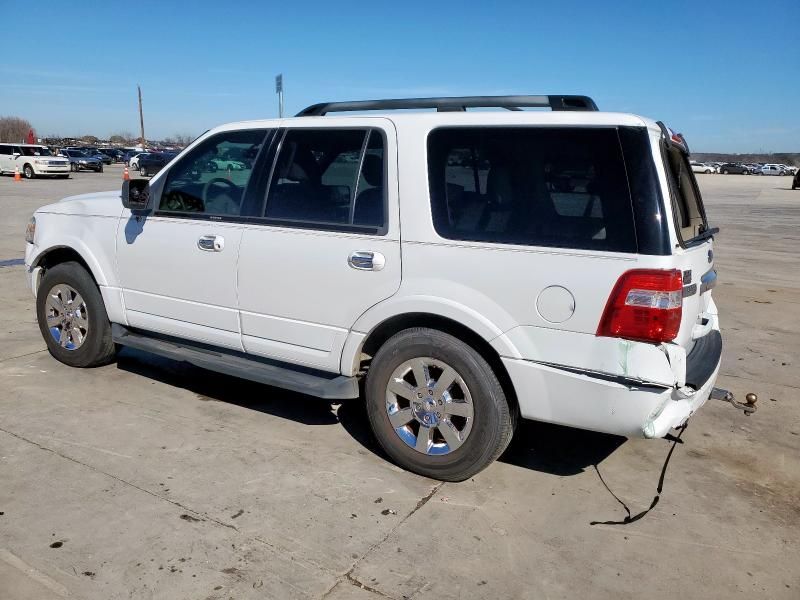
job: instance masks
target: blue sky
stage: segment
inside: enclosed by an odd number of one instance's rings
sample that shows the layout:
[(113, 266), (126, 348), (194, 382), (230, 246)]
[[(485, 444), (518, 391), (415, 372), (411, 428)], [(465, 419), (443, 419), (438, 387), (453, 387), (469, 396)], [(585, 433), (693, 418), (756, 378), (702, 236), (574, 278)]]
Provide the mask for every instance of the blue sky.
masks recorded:
[[(0, 61), (0, 115), (17, 115), (31, 120), (40, 135), (109, 134), (120, 131), (137, 132), (136, 83), (143, 85), (147, 137), (158, 138), (178, 133), (195, 135), (224, 121), (277, 116), (274, 74), (284, 72), (287, 114), (319, 101), (411, 96), (544, 93), (578, 93), (593, 96), (602, 110), (633, 112), (660, 119), (686, 135), (692, 148), (699, 151), (800, 151), (800, 6), (796, 0), (777, 1), (613, 2), (451, 2), (447, 0), (372, 2), (273, 2), (136, 0), (132, 3), (85, 0), (78, 2), (30, 2), (14, 13), (13, 27), (5, 33), (18, 49)], [(3, 15), (20, 5), (12, 0), (0, 0)]]

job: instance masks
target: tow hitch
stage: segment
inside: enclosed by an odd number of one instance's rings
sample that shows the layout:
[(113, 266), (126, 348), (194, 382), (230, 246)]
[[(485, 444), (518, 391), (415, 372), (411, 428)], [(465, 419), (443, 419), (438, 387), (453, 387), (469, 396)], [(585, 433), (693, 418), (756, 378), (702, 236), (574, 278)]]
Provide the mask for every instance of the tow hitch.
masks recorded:
[(728, 402), (733, 406), (743, 411), (746, 416), (748, 416), (756, 411), (757, 394), (753, 393), (748, 393), (745, 397), (745, 403), (742, 403), (736, 400), (732, 392), (721, 388), (713, 388), (710, 395), (711, 398)]

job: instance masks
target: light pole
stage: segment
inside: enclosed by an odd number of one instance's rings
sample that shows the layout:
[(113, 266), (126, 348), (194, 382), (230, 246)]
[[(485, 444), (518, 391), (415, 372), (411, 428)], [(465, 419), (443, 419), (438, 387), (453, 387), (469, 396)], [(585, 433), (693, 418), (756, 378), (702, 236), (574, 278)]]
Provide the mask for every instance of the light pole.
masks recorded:
[(275, 79), (276, 94), (278, 94), (279, 106), (279, 117), (283, 119), (284, 107), (283, 84), (283, 78), (282, 74), (278, 74)]

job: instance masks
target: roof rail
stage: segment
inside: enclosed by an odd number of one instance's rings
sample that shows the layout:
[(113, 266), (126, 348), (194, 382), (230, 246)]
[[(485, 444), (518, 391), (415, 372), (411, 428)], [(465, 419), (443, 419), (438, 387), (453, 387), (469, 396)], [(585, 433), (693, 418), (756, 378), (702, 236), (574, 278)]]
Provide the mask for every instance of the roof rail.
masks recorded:
[(594, 101), (588, 96), (574, 95), (521, 95), (519, 96), (480, 96), (395, 99), (318, 103), (310, 106), (299, 112), (296, 116), (323, 116), (331, 112), (375, 111), (411, 109), (436, 109), (440, 112), (464, 111), (468, 108), (504, 108), (515, 112), (523, 107), (549, 108), (555, 111), (597, 111), (598, 109)]

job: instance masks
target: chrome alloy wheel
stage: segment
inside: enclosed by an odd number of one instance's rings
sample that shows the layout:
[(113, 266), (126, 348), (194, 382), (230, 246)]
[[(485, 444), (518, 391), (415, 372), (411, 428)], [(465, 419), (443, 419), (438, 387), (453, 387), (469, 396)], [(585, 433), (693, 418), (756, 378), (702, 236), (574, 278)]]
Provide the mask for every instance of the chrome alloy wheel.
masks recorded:
[(48, 328), (53, 338), (59, 345), (67, 350), (76, 350), (82, 346), (86, 339), (89, 327), (88, 314), (86, 304), (82, 297), (75, 289), (65, 284), (58, 284), (50, 290), (45, 301), (45, 316)]
[(474, 418), (474, 411), (472, 398), (464, 380), (452, 367), (441, 361), (428, 357), (419, 357), (404, 362), (391, 374), (386, 391), (386, 408), (390, 423), (400, 438), (409, 446), (425, 455), (442, 455), (450, 453), (462, 445), (470, 433)]

